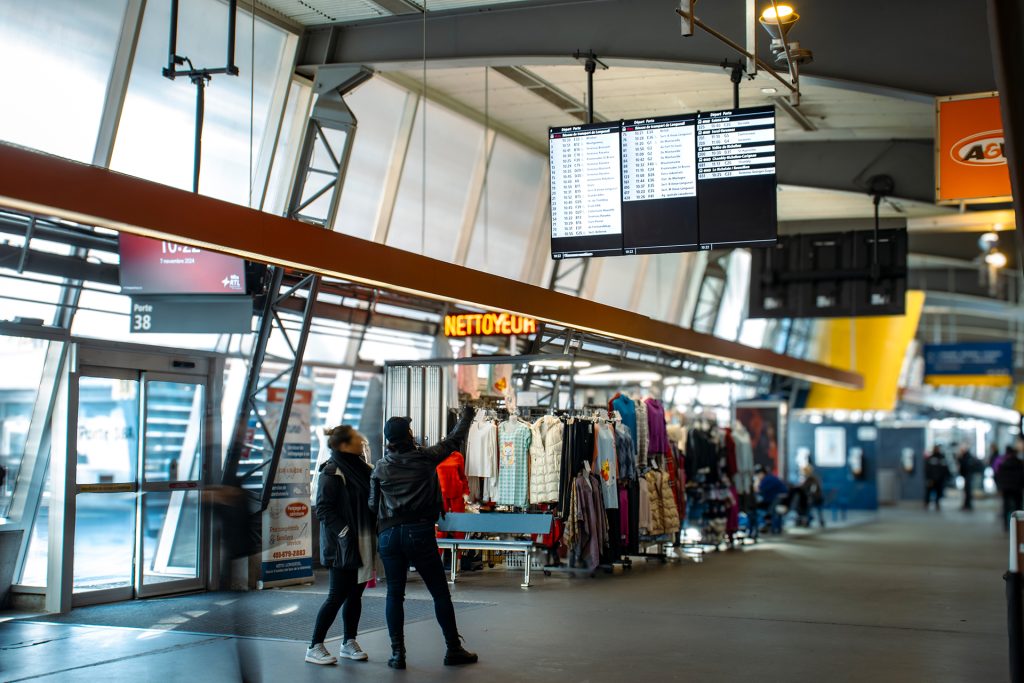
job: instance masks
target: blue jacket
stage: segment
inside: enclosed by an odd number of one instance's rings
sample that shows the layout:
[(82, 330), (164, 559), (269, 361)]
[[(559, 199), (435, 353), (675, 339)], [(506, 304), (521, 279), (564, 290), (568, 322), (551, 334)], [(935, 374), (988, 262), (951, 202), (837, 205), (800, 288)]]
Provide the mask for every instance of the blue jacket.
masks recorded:
[(622, 419), (622, 424), (629, 428), (631, 436), (635, 444), (637, 440), (637, 420), (635, 407), (633, 402), (628, 396), (620, 395), (611, 402), (610, 409), (613, 411), (618, 411)]
[(788, 494), (788, 486), (773, 474), (766, 474), (762, 479), (758, 488), (758, 492), (762, 500), (770, 503), (780, 496)]

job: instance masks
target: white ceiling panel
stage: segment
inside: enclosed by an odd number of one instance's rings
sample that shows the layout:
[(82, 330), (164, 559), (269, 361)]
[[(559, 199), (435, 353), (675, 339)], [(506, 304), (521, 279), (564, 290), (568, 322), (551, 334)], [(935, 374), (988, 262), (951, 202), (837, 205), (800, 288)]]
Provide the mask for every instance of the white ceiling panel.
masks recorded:
[(257, 0), (257, 4), (277, 12), (300, 24), (308, 26), (336, 22), (357, 21), (393, 15), (370, 0)]

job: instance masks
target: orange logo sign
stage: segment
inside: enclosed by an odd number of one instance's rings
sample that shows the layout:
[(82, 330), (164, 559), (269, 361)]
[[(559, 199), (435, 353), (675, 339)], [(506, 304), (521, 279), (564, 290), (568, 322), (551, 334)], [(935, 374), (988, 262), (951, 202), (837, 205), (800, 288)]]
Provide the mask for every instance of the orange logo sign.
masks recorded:
[(937, 99), (936, 190), (937, 202), (945, 203), (999, 201), (1011, 195), (1011, 191), (1007, 161), (1005, 155), (1004, 130), (998, 93), (984, 93), (977, 95), (942, 98)]
[(950, 154), (954, 161), (970, 166), (977, 165), (989, 165), (1006, 164), (1004, 135), (1001, 129), (972, 134), (958, 141), (950, 148)]

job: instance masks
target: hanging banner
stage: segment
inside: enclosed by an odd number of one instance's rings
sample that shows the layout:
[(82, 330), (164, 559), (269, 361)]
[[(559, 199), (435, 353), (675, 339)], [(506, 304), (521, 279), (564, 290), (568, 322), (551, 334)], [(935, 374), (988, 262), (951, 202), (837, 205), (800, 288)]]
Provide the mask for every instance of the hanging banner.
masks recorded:
[(1009, 200), (1012, 194), (1005, 150), (1004, 134), (998, 93), (989, 92), (977, 94), (936, 98), (936, 203), (985, 202)]
[[(311, 424), (313, 391), (297, 388), (292, 404), (282, 453), (272, 491), (270, 504), (263, 514), (261, 571), (258, 588), (266, 588), (308, 582), (313, 579), (312, 549), (312, 512), (310, 508), (310, 462)], [(266, 423), (275, 433), (280, 422), (286, 389), (273, 387), (268, 389)]]
[(1013, 384), (1013, 342), (983, 342), (948, 344), (924, 344), (925, 375), (924, 382), (931, 385), (989, 386), (1007, 387)]

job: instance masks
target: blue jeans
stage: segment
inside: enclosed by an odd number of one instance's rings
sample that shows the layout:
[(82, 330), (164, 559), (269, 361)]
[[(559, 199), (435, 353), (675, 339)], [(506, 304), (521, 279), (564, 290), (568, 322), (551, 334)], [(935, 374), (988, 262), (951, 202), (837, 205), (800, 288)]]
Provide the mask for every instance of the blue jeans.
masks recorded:
[(434, 600), (435, 616), (443, 632), (446, 643), (450, 646), (459, 645), (459, 638), (454, 609), (435, 535), (435, 525), (427, 522), (396, 526), (381, 532), (378, 537), (380, 557), (384, 566), (387, 585), (386, 620), (393, 647), (404, 646), (404, 603), (408, 567), (413, 564)]

